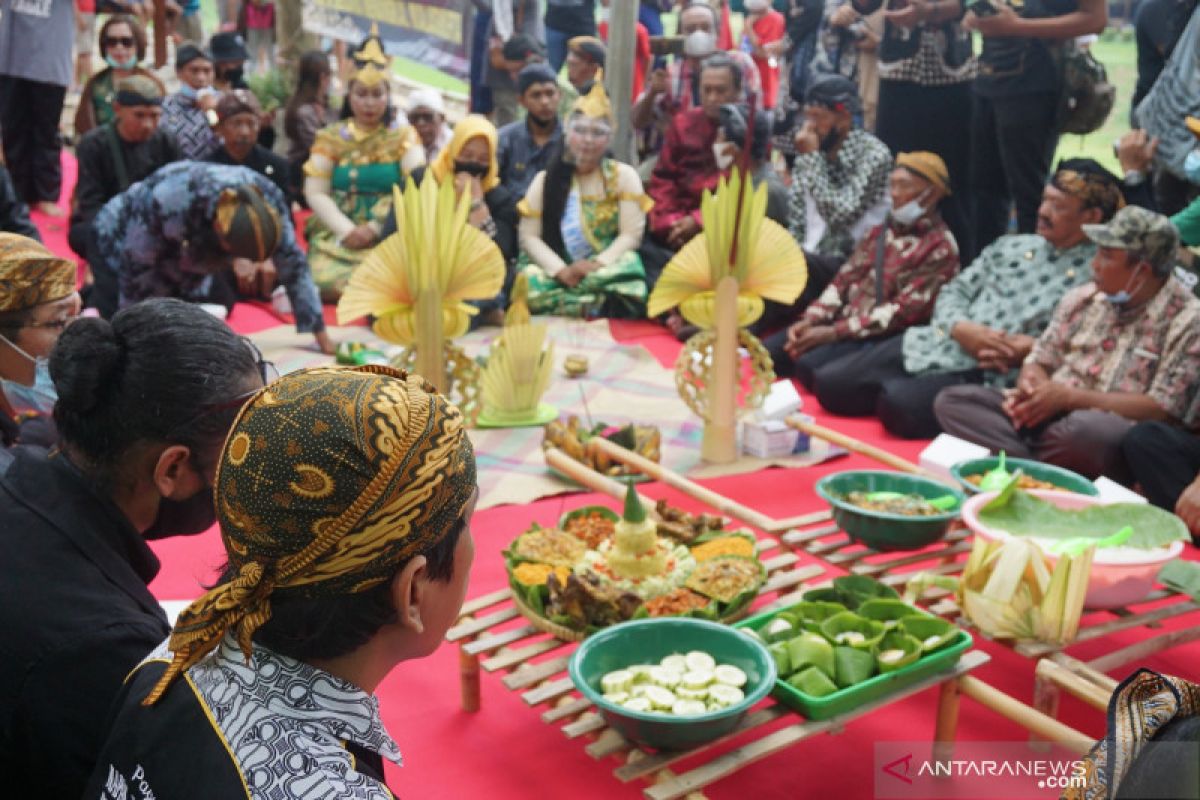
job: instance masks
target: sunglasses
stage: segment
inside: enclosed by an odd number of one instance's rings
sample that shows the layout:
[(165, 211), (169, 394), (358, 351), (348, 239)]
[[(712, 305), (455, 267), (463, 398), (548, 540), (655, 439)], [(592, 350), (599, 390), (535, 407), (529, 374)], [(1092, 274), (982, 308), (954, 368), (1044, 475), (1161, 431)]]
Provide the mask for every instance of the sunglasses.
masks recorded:
[(135, 46), (135, 39), (131, 36), (127, 37), (111, 36), (104, 39), (103, 44), (105, 47), (116, 46), (122, 46), (127, 48), (131, 48)]
[[(203, 405), (200, 412), (183, 423), (175, 427), (165, 438), (169, 440), (208, 416), (237, 410), (261, 390), (261, 387), (242, 393), (226, 401)], [(260, 351), (248, 338), (242, 337), (242, 341), (251, 351), (255, 358), (258, 371), (264, 387), (279, 379), (281, 375), (274, 363), (264, 359)]]
[(434, 114), (427, 112), (416, 112), (408, 115), (410, 122), (417, 123), (426, 123), (434, 121)]

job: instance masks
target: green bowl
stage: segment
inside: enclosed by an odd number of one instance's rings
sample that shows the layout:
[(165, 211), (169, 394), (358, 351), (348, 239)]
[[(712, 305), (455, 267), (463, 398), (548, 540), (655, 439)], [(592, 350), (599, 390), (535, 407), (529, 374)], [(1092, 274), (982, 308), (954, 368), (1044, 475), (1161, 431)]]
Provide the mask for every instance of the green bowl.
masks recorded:
[[(881, 551), (915, 550), (926, 546), (942, 538), (953, 520), (958, 518), (965, 495), (958, 489), (928, 478), (897, 472), (870, 470), (853, 470), (829, 475), (816, 482), (815, 491), (830, 504), (835, 522), (854, 539), (871, 548)], [(931, 500), (951, 493), (959, 502), (955, 509), (941, 514), (918, 517), (864, 510), (844, 501), (840, 497), (852, 491), (888, 491), (915, 494)]]
[[(774, 660), (761, 642), (725, 625), (690, 618), (658, 618), (629, 621), (605, 629), (585, 639), (569, 659), (568, 672), (576, 688), (599, 708), (608, 724), (628, 739), (659, 749), (676, 750), (691, 748), (728, 734), (737, 726), (748, 710), (773, 688), (776, 677)], [(720, 710), (688, 717), (633, 711), (605, 700), (599, 688), (601, 677), (609, 672), (639, 663), (655, 664), (668, 655), (701, 649), (713, 656), (719, 664), (731, 664), (743, 670), (747, 676), (744, 701)]]
[[(1099, 491), (1093, 483), (1077, 473), (1063, 468), (1041, 462), (1017, 458), (1006, 457), (1006, 467), (1010, 473), (1020, 469), (1027, 475), (1035, 479), (1049, 482), (1062, 489), (1090, 496), (1099, 496)], [(970, 460), (953, 465), (950, 470), (952, 475), (970, 496), (980, 492), (979, 488), (965, 478), (985, 473), (998, 466), (999, 459), (996, 455), (983, 458)]]

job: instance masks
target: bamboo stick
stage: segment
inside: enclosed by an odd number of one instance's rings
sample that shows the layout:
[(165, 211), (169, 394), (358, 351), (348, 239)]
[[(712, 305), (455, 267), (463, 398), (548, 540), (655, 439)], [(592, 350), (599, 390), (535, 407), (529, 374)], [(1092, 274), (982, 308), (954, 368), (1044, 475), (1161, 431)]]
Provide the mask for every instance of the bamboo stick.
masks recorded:
[(848, 450), (871, 458), (885, 465), (901, 471), (933, 478), (934, 476), (915, 464), (879, 448), (829, 428), (807, 421), (795, 415), (784, 420), (788, 426), (807, 434), (819, 438)]
[[(547, 448), (544, 452), (546, 464), (588, 489), (620, 499), (626, 496), (627, 486), (594, 470), (590, 467), (572, 458), (557, 448)], [(653, 510), (656, 502), (639, 493), (638, 496), (645, 509)], [(599, 437), (593, 441), (605, 442)]]
[(417, 304), (417, 329), (416, 362), (417, 372), (428, 381), (441, 393), (446, 394), (449, 390), (445, 359), (445, 343), (443, 333), (443, 318), (440, 293), (435, 288), (425, 288), (418, 291)]
[(1058, 705), (1056, 692), (1052, 694), (1045, 691), (1038, 692), (1038, 687), (1047, 685), (1065, 690), (1098, 710), (1106, 711), (1112, 694), (1111, 690), (1107, 691), (1096, 684), (1074, 673), (1065, 667), (1050, 659), (1040, 659), (1036, 667), (1035, 703), (1039, 698), (1039, 694), (1048, 700), (1052, 699), (1054, 708), (1045, 708), (1044, 711), (1052, 716)]
[(481, 705), (480, 664), (478, 656), (469, 654), (460, 643), (459, 657), (460, 673), (460, 690), (462, 711), (472, 713), (479, 712)]
[(708, 377), (706, 413), (701, 452), (702, 458), (709, 463), (731, 463), (737, 459), (736, 412), (739, 365), (737, 346), (738, 331), (737, 318), (738, 284), (736, 278), (727, 275), (718, 282), (716, 290), (715, 335), (711, 372)]
[(970, 676), (963, 676), (959, 681), (962, 693), (1002, 716), (1013, 721), (1048, 741), (1056, 743), (1079, 755), (1087, 754), (1094, 743), (1092, 738), (1036, 710), (990, 685)]

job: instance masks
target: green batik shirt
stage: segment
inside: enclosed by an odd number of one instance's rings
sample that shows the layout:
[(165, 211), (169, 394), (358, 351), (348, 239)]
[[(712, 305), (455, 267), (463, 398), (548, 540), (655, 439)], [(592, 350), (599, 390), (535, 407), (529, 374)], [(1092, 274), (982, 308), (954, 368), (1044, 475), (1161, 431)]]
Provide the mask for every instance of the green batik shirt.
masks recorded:
[[(951, 337), (950, 332), (955, 322), (968, 321), (1009, 333), (1039, 336), (1048, 324), (1058, 302), (1068, 290), (1092, 280), (1091, 262), (1097, 247), (1087, 240), (1071, 248), (1059, 251), (1041, 236), (1029, 234), (1003, 236), (984, 250), (971, 265), (942, 287), (935, 304), (930, 324), (908, 328), (904, 335), (903, 350), (905, 369), (911, 375), (965, 371), (978, 368), (977, 362)], [(1017, 374), (1015, 369), (1011, 374), (988, 373), (987, 384), (998, 385), (1010, 382)]]

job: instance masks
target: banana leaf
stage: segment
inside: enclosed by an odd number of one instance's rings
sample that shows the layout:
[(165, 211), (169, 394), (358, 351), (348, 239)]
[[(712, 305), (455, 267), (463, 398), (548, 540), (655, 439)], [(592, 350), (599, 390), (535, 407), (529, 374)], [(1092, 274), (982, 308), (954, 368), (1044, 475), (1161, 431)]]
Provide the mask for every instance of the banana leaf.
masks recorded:
[(813, 665), (830, 677), (835, 673), (833, 646), (819, 634), (806, 632), (788, 641), (788, 653), (792, 669), (796, 670), (805, 665)]
[(767, 649), (776, 665), (778, 675), (783, 676), (792, 673), (791, 662), (787, 642), (776, 642), (769, 645)]
[[(887, 630), (882, 622), (867, 619), (853, 612), (845, 611), (834, 615), (822, 622), (820, 629), (822, 634), (833, 643), (860, 649), (869, 649), (883, 637)], [(839, 641), (839, 636), (855, 633), (861, 634), (861, 641), (850, 640)]]
[(866, 601), (859, 606), (857, 613), (864, 618), (881, 622), (890, 627), (894, 627), (897, 622), (903, 618), (923, 613), (906, 603), (899, 600), (878, 598)]
[(832, 586), (810, 590), (803, 595), (803, 600), (807, 602), (832, 602), (841, 604), (850, 610), (855, 610), (862, 603), (875, 598), (892, 599), (900, 599), (896, 590), (868, 576), (856, 575), (846, 575), (834, 579)]
[[(915, 638), (898, 630), (894, 630), (886, 634), (877, 646), (876, 655), (877, 665), (881, 673), (892, 672), (916, 662), (922, 656), (922, 643)], [(903, 656), (895, 660), (886, 660), (882, 657), (890, 651), (898, 650), (902, 652)]]
[(1175, 515), (1147, 504), (1123, 503), (1090, 506), (1075, 510), (1062, 509), (1023, 490), (1007, 489), (980, 510), (978, 518), (987, 527), (1006, 531), (1014, 536), (1035, 536), (1047, 539), (1063, 539), (1081, 537), (1100, 539), (1111, 535), (1128, 526), (1133, 528), (1133, 533), (1123, 546), (1141, 549), (1151, 549), (1167, 545), (1177, 540), (1188, 541), (1189, 533), (1185, 524)]
[(795, 623), (791, 620), (781, 615), (777, 615), (776, 617), (768, 622), (762, 627), (761, 632), (762, 636), (769, 642), (773, 643), (779, 641), (785, 642), (790, 639), (795, 637), (798, 632)]
[(866, 680), (874, 675), (876, 671), (876, 663), (874, 654), (870, 651), (849, 647), (836, 647), (834, 651), (835, 673), (835, 680), (838, 688), (846, 688)]
[(821, 622), (838, 613), (849, 610), (842, 603), (819, 601), (804, 601), (788, 608), (789, 611), (802, 621)]
[(822, 697), (832, 694), (837, 691), (838, 687), (822, 670), (815, 666), (811, 666), (790, 677), (787, 682), (802, 693), (814, 697)]
[(921, 643), (923, 652), (928, 653), (933, 652), (949, 644), (957, 635), (959, 631), (954, 625), (942, 619), (930, 616), (921, 615), (902, 618), (898, 623), (901, 629)]
[(1165, 564), (1158, 573), (1157, 581), (1174, 590), (1187, 595), (1200, 603), (1200, 564), (1176, 559)]

